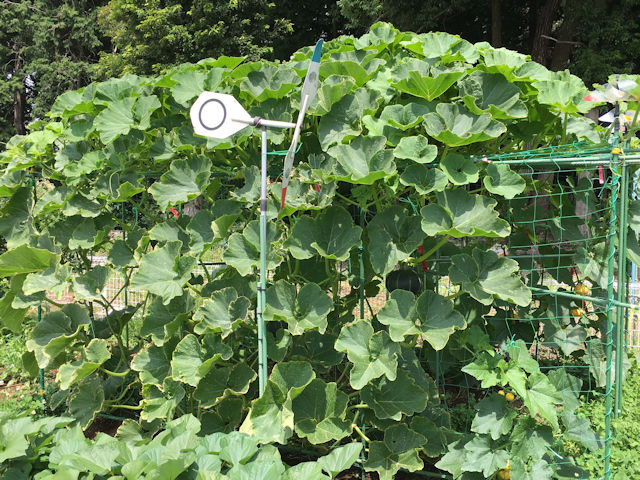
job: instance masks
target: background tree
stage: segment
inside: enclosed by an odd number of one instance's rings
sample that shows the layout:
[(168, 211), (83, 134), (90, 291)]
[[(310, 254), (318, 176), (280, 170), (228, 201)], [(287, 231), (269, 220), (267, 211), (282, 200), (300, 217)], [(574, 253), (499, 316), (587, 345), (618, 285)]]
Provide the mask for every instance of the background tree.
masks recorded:
[(273, 57), (273, 44), (289, 42), (292, 31), (291, 21), (277, 15), (273, 4), (263, 0), (246, 0), (241, 2), (230, 0), (211, 2), (168, 0), (111, 0), (100, 12), (98, 22), (104, 33), (110, 37), (113, 45), (111, 53), (102, 52), (99, 69), (102, 78), (127, 73), (148, 74), (161, 72), (172, 66), (187, 62), (196, 62), (201, 59), (223, 55), (241, 55), (253, 60)]
[(27, 123), (44, 116), (57, 96), (70, 89), (75, 89), (85, 85), (93, 79), (98, 52), (105, 44), (98, 31), (96, 19), (97, 8), (107, 2), (97, 0), (80, 2), (73, 0), (56, 1), (46, 0), (2, 0), (0, 4), (0, 58), (2, 80), (0, 84), (0, 142), (4, 142), (13, 134), (24, 134)]
[(27, 125), (47, 112), (56, 96), (69, 89), (83, 86), (96, 79), (104, 79), (126, 73), (156, 74), (179, 64), (222, 55), (240, 55), (250, 59), (288, 59), (293, 52), (320, 37), (331, 39), (343, 34), (362, 34), (378, 20), (391, 22), (401, 30), (418, 32), (443, 31), (459, 35), (472, 42), (484, 41), (524, 53), (553, 70), (569, 68), (589, 85), (595, 82), (604, 82), (611, 73), (637, 72), (640, 67), (639, 48), (640, 0), (495, 0), (480, 2), (473, 0), (324, 0), (302, 2), (291, 0), (219, 0), (212, 2), (183, 0), (0, 0), (0, 59), (2, 67), (0, 85), (0, 144), (16, 133), (23, 134)]

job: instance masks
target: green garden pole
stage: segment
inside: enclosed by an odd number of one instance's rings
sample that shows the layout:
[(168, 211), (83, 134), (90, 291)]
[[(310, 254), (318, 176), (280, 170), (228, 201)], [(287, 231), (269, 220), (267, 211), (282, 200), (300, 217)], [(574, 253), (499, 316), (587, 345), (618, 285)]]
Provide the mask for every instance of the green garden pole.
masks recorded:
[(625, 297), (626, 270), (627, 258), (626, 254), (627, 224), (628, 194), (628, 167), (624, 162), (621, 166), (619, 207), (618, 257), (617, 296), (618, 304), (616, 308), (617, 312), (616, 327), (616, 344), (615, 349), (616, 353), (615, 364), (615, 390), (614, 417), (620, 416), (622, 409), (623, 381), (623, 362), (625, 354), (624, 343), (624, 328), (627, 309), (619, 303), (624, 303)]
[[(39, 371), (39, 381), (40, 389), (44, 397), (45, 380), (44, 369), (40, 368)], [(37, 314), (37, 320), (38, 324), (41, 320), (42, 316), (42, 305), (40, 304), (38, 305)]]
[(266, 239), (267, 219), (267, 201), (266, 197), (267, 181), (267, 127), (262, 125), (261, 132), (261, 187), (260, 210), (260, 274), (258, 287), (257, 304), (258, 353), (259, 363), (259, 393), (262, 395), (266, 386), (266, 380), (268, 376), (267, 359), (266, 329), (263, 315), (266, 304), (266, 260), (268, 244)]
[[(605, 425), (604, 452), (604, 473), (603, 480), (611, 480), (612, 472), (610, 463), (612, 434), (611, 424), (612, 410), (611, 400), (612, 386), (612, 347), (613, 341), (612, 337), (614, 308), (614, 290), (613, 286), (614, 280), (614, 268), (616, 224), (616, 206), (618, 198), (620, 174), (614, 169), (618, 166), (618, 154), (613, 150), (611, 155), (610, 166), (612, 172), (611, 187), (611, 210), (609, 220), (607, 275), (608, 273), (607, 296), (609, 302), (607, 306), (606, 333), (604, 332), (606, 366), (605, 407), (604, 421)], [(613, 136), (613, 144), (614, 150), (618, 145), (618, 131), (619, 125), (616, 120)]]

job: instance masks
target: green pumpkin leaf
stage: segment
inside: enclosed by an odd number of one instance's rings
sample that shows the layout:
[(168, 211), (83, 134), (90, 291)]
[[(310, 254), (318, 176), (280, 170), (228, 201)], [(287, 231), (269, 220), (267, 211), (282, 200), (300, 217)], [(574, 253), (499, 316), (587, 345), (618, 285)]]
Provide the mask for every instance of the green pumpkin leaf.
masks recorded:
[(186, 70), (188, 71), (179, 72), (172, 75), (171, 78), (175, 83), (170, 89), (172, 95), (176, 101), (184, 106), (188, 106), (191, 100), (196, 97), (205, 90), (204, 84), (207, 76), (206, 73), (193, 70)]
[(22, 323), (28, 310), (28, 307), (16, 308), (12, 306), (12, 304), (16, 298), (21, 294), (26, 275), (22, 274), (12, 277), (10, 283), (9, 288), (0, 300), (0, 318), (5, 327), (15, 333), (18, 333), (22, 331)]
[(94, 372), (105, 362), (112, 356), (107, 347), (107, 341), (102, 339), (92, 339), (88, 344), (81, 352), (81, 359), (62, 365), (59, 369), (56, 375), (56, 381), (59, 382), (61, 391), (69, 389), (71, 385), (85, 378)]
[(465, 70), (454, 68), (446, 68), (430, 67), (430, 63), (415, 61), (404, 63), (398, 70), (398, 76), (391, 86), (397, 90), (403, 92), (431, 101), (445, 93), (453, 84), (465, 75)]
[(415, 35), (410, 35), (408, 39), (401, 42), (404, 47), (411, 51), (419, 54), (428, 59), (435, 59), (439, 60), (443, 63), (449, 63), (459, 61), (470, 63), (475, 63), (478, 58), (478, 54), (470, 43), (462, 39), (458, 36), (443, 32), (431, 32), (423, 34)]
[(507, 165), (496, 163), (491, 163), (486, 168), (486, 175), (483, 180), (485, 188), (491, 193), (503, 196), (508, 199), (511, 199), (523, 192), (526, 186), (526, 180), (516, 173)]
[(414, 471), (422, 469), (424, 465), (416, 450), (411, 450), (401, 454), (392, 453), (384, 442), (378, 441), (372, 441), (369, 445), (369, 454), (366, 462), (364, 466), (366, 471), (377, 471), (379, 475), (380, 480), (393, 480), (395, 473), (402, 468), (410, 471)]
[[(260, 222), (256, 219), (247, 224), (242, 233), (234, 233), (229, 237), (228, 246), (223, 255), (223, 260), (237, 270), (240, 275), (245, 276), (249, 274), (254, 267), (258, 267), (260, 260)], [(267, 222), (267, 229), (266, 242), (267, 248), (267, 269), (270, 270), (276, 267), (281, 263), (283, 259), (280, 255), (276, 254), (273, 248), (273, 243), (278, 241), (281, 236), (281, 230), (272, 222)]]
[(380, 120), (393, 127), (403, 131), (408, 130), (422, 123), (426, 114), (435, 111), (436, 102), (415, 101), (402, 105), (399, 104), (389, 105), (384, 108), (380, 116)]
[(194, 332), (200, 335), (209, 332), (220, 333), (223, 338), (227, 337), (235, 328), (238, 324), (245, 320), (250, 306), (250, 301), (246, 297), (238, 296), (237, 291), (232, 286), (212, 293), (210, 298), (206, 299), (193, 316), (193, 320), (197, 322), (194, 328)]
[(295, 429), (298, 436), (306, 439), (313, 444), (320, 444), (335, 440), (340, 440), (351, 433), (351, 422), (345, 419), (348, 398), (346, 394), (338, 390), (335, 383), (326, 383), (320, 379), (315, 379), (292, 401), (292, 410), (294, 414)]
[(416, 248), (421, 245), (424, 238), (424, 233), (420, 226), (420, 217), (407, 215), (402, 207), (394, 206), (376, 215), (367, 225), (368, 245), (372, 266), (375, 272), (382, 275), (386, 275), (394, 268), (396, 264), (407, 259)]
[(509, 455), (507, 451), (495, 448), (488, 436), (477, 436), (464, 446), (466, 454), (465, 462), (462, 467), (464, 471), (473, 472), (482, 472), (485, 478), (488, 478), (499, 470), (505, 467), (509, 459)]
[(488, 305), (494, 302), (494, 297), (523, 306), (529, 306), (532, 297), (530, 290), (525, 286), (518, 274), (519, 264), (514, 260), (499, 256), (492, 250), (483, 251), (475, 247), (471, 256), (465, 253), (452, 256), (452, 264), (449, 271), (451, 281), (456, 284), (461, 284), (461, 289), (483, 304)]
[(171, 362), (172, 374), (173, 379), (196, 387), (200, 381), (208, 372), (212, 367), (215, 361), (220, 358), (220, 354), (215, 354), (211, 356), (205, 349), (200, 346), (197, 337), (191, 334), (184, 337), (177, 345), (174, 349)]
[(524, 403), (532, 416), (539, 415), (549, 421), (554, 429), (558, 429), (557, 410), (556, 405), (562, 401), (562, 397), (558, 393), (547, 377), (547, 376), (540, 372), (535, 372), (528, 377), (527, 384), (527, 394), (524, 399)]
[(448, 184), (448, 180), (443, 171), (437, 168), (431, 168), (424, 165), (409, 165), (400, 176), (400, 183), (409, 186), (413, 186), (418, 193), (422, 195), (426, 195), (434, 191), (443, 191)]
[(435, 465), (439, 469), (449, 472), (457, 479), (464, 473), (463, 466), (466, 460), (467, 451), (463, 448), (471, 439), (467, 436), (453, 442), (447, 445), (448, 451)]
[(6, 241), (6, 245), (9, 250), (15, 248), (20, 245), (27, 243), (30, 235), (35, 231), (33, 226), (30, 212), (33, 207), (32, 189), (27, 187), (23, 187), (18, 189), (8, 201), (4, 204), (0, 210), (0, 234)]
[(334, 347), (337, 351), (346, 353), (350, 361), (354, 364), (350, 372), (350, 383), (354, 389), (360, 390), (372, 380), (384, 375), (390, 380), (396, 380), (397, 358), (400, 352), (399, 346), (391, 340), (386, 332), (382, 331), (374, 333), (373, 327), (366, 321), (362, 320), (343, 326)]
[(481, 352), (473, 361), (462, 368), (462, 372), (466, 373), (481, 381), (481, 387), (485, 389), (497, 385), (499, 381), (499, 377), (496, 370), (501, 357), (485, 352)]
[(394, 150), (393, 154), (396, 158), (412, 160), (417, 163), (423, 164), (432, 162), (437, 157), (437, 147), (434, 145), (429, 145), (426, 137), (421, 135), (417, 136), (403, 137)]
[(508, 407), (508, 403), (504, 396), (493, 393), (478, 403), (476, 407), (478, 412), (474, 418), (471, 427), (471, 431), (483, 434), (489, 434), (493, 440), (498, 440), (502, 435), (506, 435), (511, 431), (516, 414), (515, 410)]
[(571, 116), (567, 118), (566, 125), (566, 131), (568, 135), (572, 135), (579, 141), (587, 141), (596, 144), (601, 143), (601, 138), (597, 123), (586, 117), (581, 117)]
[(232, 367), (212, 368), (199, 383), (193, 397), (201, 402), (201, 408), (207, 408), (216, 405), (225, 397), (231, 395), (244, 395), (248, 392), (250, 384), (257, 378), (256, 372), (247, 365), (243, 363), (239, 363)]
[(573, 352), (585, 349), (584, 344), (587, 337), (587, 331), (582, 325), (563, 325), (554, 319), (544, 320), (544, 337), (546, 342), (554, 343), (562, 352), (566, 356), (570, 356)]
[(584, 113), (592, 108), (592, 103), (582, 100), (589, 93), (582, 80), (566, 71), (559, 72), (553, 72), (549, 79), (536, 82), (531, 85), (538, 90), (537, 99), (539, 103), (551, 106), (561, 112), (571, 114)]
[[(520, 478), (524, 480), (551, 480), (555, 478), (575, 478), (576, 473), (580, 477), (581, 475), (575, 471), (566, 476), (560, 476), (553, 466), (552, 466), (554, 462), (550, 463), (545, 459), (539, 460), (530, 465), (525, 463), (519, 458), (514, 458), (514, 459), (511, 465), (511, 474), (513, 478)], [(575, 467), (569, 462), (563, 463), (563, 464), (560, 468)]]
[(422, 416), (414, 416), (411, 421), (411, 430), (420, 434), (426, 439), (425, 443), (421, 445), (423, 453), (430, 457), (440, 457), (444, 453), (443, 450), (447, 444), (447, 430), (438, 425), (430, 419)]
[(246, 77), (242, 81), (240, 85), (242, 94), (248, 98), (253, 98), (259, 103), (271, 98), (283, 98), (297, 86), (301, 81), (301, 79), (292, 67), (281, 65), (262, 65), (260, 69), (248, 73)]
[(289, 332), (293, 335), (302, 335), (305, 331), (316, 329), (323, 334), (327, 326), (327, 314), (332, 310), (332, 302), (329, 296), (315, 283), (308, 283), (304, 285), (297, 292), (295, 286), (282, 279), (267, 289), (267, 303), (263, 317), (267, 321), (287, 321)]
[(384, 443), (390, 451), (395, 454), (399, 454), (419, 448), (426, 443), (427, 439), (419, 433), (409, 429), (406, 425), (400, 424), (396, 424), (386, 429), (384, 433)]
[(258, 441), (250, 436), (237, 432), (231, 432), (220, 439), (220, 457), (231, 465), (236, 466), (247, 463), (249, 459), (255, 455), (258, 451)]
[(472, 159), (456, 153), (449, 153), (440, 163), (440, 168), (445, 174), (451, 183), (455, 185), (464, 185), (477, 182), (479, 178), (479, 169)]
[(60, 310), (54, 311), (44, 317), (33, 329), (30, 337), (26, 343), (27, 349), (35, 353), (36, 359), (40, 368), (47, 368), (59, 354), (63, 352), (74, 343), (84, 326), (89, 324), (90, 320), (86, 310), (82, 306), (75, 304), (70, 304), (65, 306)]
[(4, 277), (27, 273), (37, 272), (47, 269), (53, 261), (57, 262), (58, 256), (48, 250), (30, 247), (23, 244), (14, 249), (7, 251), (0, 256), (0, 277)]
[(501, 73), (508, 81), (515, 81), (517, 77), (513, 72), (522, 67), (527, 63), (527, 56), (523, 54), (504, 48), (495, 48), (489, 47), (483, 50), (482, 54), (484, 58), (484, 64), (483, 69), (492, 73)]
[(198, 262), (194, 257), (180, 256), (181, 242), (168, 242), (166, 245), (147, 254), (141, 260), (139, 269), (134, 275), (131, 281), (131, 288), (146, 290), (161, 297), (165, 306), (174, 298), (182, 295), (184, 286), (191, 277), (191, 272)]
[(292, 402), (316, 376), (308, 362), (282, 362), (277, 364), (272, 371), (262, 396), (252, 402), (251, 410), (240, 428), (241, 432), (256, 436), (263, 442), (269, 441), (284, 444), (294, 431), (294, 414), (292, 410)]
[(97, 265), (86, 273), (72, 278), (73, 289), (76, 299), (81, 300), (98, 300), (102, 298), (102, 292), (110, 275), (111, 271), (108, 267)]
[(331, 111), (333, 105), (356, 88), (355, 82), (351, 77), (340, 75), (329, 75), (320, 85), (316, 94), (316, 98), (309, 108), (309, 112), (318, 115), (324, 115)]
[(506, 237), (510, 232), (509, 223), (500, 218), (495, 208), (497, 201), (484, 196), (468, 193), (461, 189), (443, 191), (437, 194), (437, 204), (430, 204), (421, 209), (423, 231), (429, 235), (449, 235), (455, 237), (475, 236), (498, 237)]
[(336, 475), (352, 466), (359, 457), (362, 450), (362, 443), (349, 443), (332, 450), (329, 454), (319, 458), (318, 462), (322, 467), (322, 469), (331, 475), (331, 478), (335, 478)]
[(368, 137), (384, 137), (386, 144), (393, 146), (397, 145), (401, 141), (404, 136), (404, 132), (400, 129), (390, 125), (388, 122), (380, 118), (377, 118), (371, 115), (367, 115), (362, 118), (362, 122), (368, 132)]
[[(374, 411), (376, 416), (381, 419), (391, 419), (399, 421), (403, 414), (410, 416), (421, 412), (426, 408), (428, 397), (425, 391), (416, 384), (405, 370), (399, 370), (396, 380), (390, 381), (384, 377), (374, 384), (370, 383), (363, 388), (361, 394), (363, 399)], [(418, 448), (422, 443), (412, 448)]]
[(98, 413), (102, 411), (103, 403), (105, 399), (103, 386), (97, 378), (93, 377), (90, 381), (83, 382), (78, 387), (70, 396), (68, 406), (69, 414), (76, 419), (79, 425), (84, 429), (91, 424)]
[(241, 188), (237, 189), (231, 193), (232, 196), (244, 202), (253, 203), (260, 199), (261, 191), (261, 173), (257, 166), (249, 166), (244, 169), (243, 176), (245, 180), (245, 185)]
[(157, 419), (165, 419), (173, 417), (175, 410), (185, 396), (185, 391), (179, 382), (173, 380), (168, 376), (164, 381), (161, 388), (155, 385), (149, 385), (143, 386), (143, 399), (141, 403), (142, 408), (141, 419), (151, 422)]
[(480, 142), (499, 137), (506, 131), (506, 126), (493, 118), (489, 113), (477, 115), (469, 111), (462, 103), (439, 103), (436, 108), (436, 112), (425, 115), (425, 129), (430, 136), (451, 147), (460, 146)]
[(387, 177), (395, 172), (395, 165), (392, 151), (384, 150), (385, 142), (384, 137), (376, 137), (368, 136), (356, 138), (347, 145), (337, 145), (329, 149), (328, 153), (337, 160), (339, 167), (336, 172), (338, 179), (352, 183), (365, 184), (371, 184), (379, 179)]
[(477, 69), (460, 82), (460, 94), (467, 108), (473, 113), (478, 115), (489, 112), (493, 118), (500, 119), (522, 118), (526, 117), (528, 112), (526, 107), (520, 99), (521, 90), (515, 85), (507, 80), (502, 74), (484, 72)]
[(362, 132), (362, 125), (361, 120), (364, 111), (364, 107), (354, 92), (346, 95), (333, 105), (330, 112), (321, 117), (317, 130), (319, 142), (324, 150), (328, 149), (333, 144), (339, 144), (346, 140), (356, 137)]
[(307, 216), (300, 218), (293, 228), (291, 235), (285, 242), (284, 246), (295, 259), (307, 259), (318, 254), (324, 258), (345, 261), (349, 256), (349, 251), (360, 242), (362, 231), (360, 227), (353, 225), (353, 220), (347, 211), (341, 207), (329, 207), (313, 219)]
[(512, 456), (519, 457), (524, 460), (531, 458), (534, 460), (538, 460), (545, 456), (553, 445), (554, 441), (554, 436), (551, 427), (539, 423), (533, 418), (528, 416), (519, 418), (516, 423), (511, 434), (510, 439), (512, 446), (511, 452)]
[(126, 135), (135, 124), (133, 113), (133, 106), (136, 100), (135, 98), (126, 98), (110, 102), (107, 107), (98, 114), (94, 121), (94, 127), (99, 133), (101, 142), (107, 145), (121, 135)]
[(153, 184), (148, 190), (163, 210), (167, 210), (169, 206), (190, 201), (200, 195), (206, 187), (209, 181), (211, 168), (211, 161), (204, 157), (192, 156), (186, 160), (181, 159), (175, 160), (171, 163), (169, 172), (162, 175), (161, 179)]
[(566, 428), (564, 435), (571, 439), (580, 443), (593, 452), (600, 450), (603, 446), (603, 442), (599, 435), (595, 433), (591, 426), (589, 419), (572, 413), (561, 416), (562, 420)]
[(161, 346), (173, 336), (181, 324), (190, 316), (193, 309), (193, 302), (187, 291), (180, 296), (174, 297), (169, 303), (165, 305), (161, 298), (156, 297), (151, 302), (147, 312), (143, 319), (140, 334), (143, 337), (150, 335), (153, 342), (156, 346)]
[(405, 290), (398, 289), (392, 292), (389, 299), (378, 315), (378, 320), (383, 324), (388, 325), (391, 338), (396, 342), (403, 342), (406, 335), (419, 335), (425, 340), (436, 350), (441, 350), (447, 343), (451, 334), (457, 329), (464, 329), (466, 325), (463, 315), (454, 310), (453, 303), (441, 296), (430, 291), (423, 292), (416, 301), (412, 293)]
[(161, 388), (165, 379), (171, 375), (171, 367), (170, 360), (167, 353), (164, 348), (152, 345), (150, 345), (134, 356), (131, 365), (131, 370), (139, 372), (140, 381), (145, 385), (155, 385)]

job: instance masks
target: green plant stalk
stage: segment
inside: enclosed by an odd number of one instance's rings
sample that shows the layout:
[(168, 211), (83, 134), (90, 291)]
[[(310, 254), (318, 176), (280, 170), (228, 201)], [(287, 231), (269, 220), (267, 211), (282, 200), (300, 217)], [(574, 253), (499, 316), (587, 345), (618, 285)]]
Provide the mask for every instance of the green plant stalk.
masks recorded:
[(413, 264), (417, 264), (427, 259), (443, 246), (443, 245), (447, 243), (451, 237), (447, 235), (440, 240), (436, 245), (419, 257), (415, 259), (411, 259), (409, 262)]
[[(627, 224), (628, 194), (628, 186), (629, 180), (628, 165), (622, 164), (621, 169), (619, 207), (618, 262), (617, 298), (619, 304), (625, 300), (626, 263), (627, 263), (626, 250)], [(622, 412), (623, 378), (623, 360), (625, 355), (624, 344), (624, 321), (627, 311), (625, 307), (618, 305), (616, 310), (617, 312), (616, 327), (616, 347), (615, 390), (614, 417), (620, 416)]]

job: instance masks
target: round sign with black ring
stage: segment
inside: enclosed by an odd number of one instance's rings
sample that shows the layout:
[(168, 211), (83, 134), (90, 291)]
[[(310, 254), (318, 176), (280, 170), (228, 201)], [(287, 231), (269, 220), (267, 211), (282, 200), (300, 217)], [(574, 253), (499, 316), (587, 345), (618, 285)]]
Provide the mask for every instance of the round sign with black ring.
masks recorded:
[[(226, 116), (226, 106), (218, 99), (209, 99), (202, 104), (199, 110), (198, 118), (201, 126), (207, 130), (212, 131), (218, 129), (225, 122)], [(207, 125), (207, 124), (203, 118), (203, 112), (205, 118), (214, 118), (219, 117), (220, 119), (216, 125), (212, 127)]]

